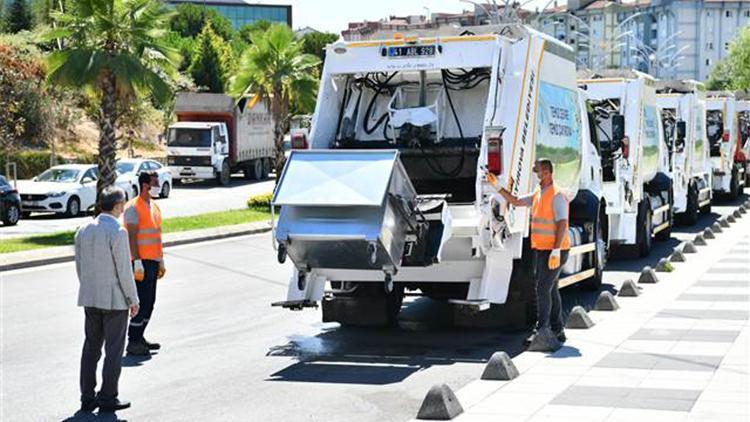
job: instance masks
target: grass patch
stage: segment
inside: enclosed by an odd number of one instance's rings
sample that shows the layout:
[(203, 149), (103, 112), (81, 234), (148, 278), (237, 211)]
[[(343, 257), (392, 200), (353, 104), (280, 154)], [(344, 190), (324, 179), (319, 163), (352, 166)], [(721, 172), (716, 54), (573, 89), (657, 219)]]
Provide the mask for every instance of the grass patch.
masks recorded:
[[(190, 216), (165, 219), (162, 227), (164, 233), (170, 233), (240, 224), (259, 221), (270, 220), (270, 212), (257, 209), (241, 209), (209, 213)], [(72, 245), (74, 241), (75, 231), (65, 231), (51, 234), (9, 239), (0, 242), (0, 254), (25, 251), (50, 247)]]

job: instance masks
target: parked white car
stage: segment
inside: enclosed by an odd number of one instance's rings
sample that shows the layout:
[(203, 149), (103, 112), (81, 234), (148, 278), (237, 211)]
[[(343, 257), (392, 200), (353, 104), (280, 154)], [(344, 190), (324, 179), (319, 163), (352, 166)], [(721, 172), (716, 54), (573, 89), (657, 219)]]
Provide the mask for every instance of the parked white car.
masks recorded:
[[(30, 180), (18, 180), (18, 190), (21, 197), (23, 213), (27, 215), (33, 212), (51, 212), (72, 217), (94, 208), (96, 200), (96, 187), (98, 176), (97, 166), (92, 164), (71, 164), (55, 166), (49, 169)], [(115, 183), (127, 192), (129, 187), (121, 183)]]
[(169, 170), (157, 161), (149, 159), (120, 159), (116, 165), (116, 170), (118, 174), (117, 185), (124, 185), (129, 187), (126, 190), (130, 199), (138, 195), (138, 175), (145, 171), (156, 172), (159, 180), (159, 198), (168, 198), (173, 185), (172, 176)]

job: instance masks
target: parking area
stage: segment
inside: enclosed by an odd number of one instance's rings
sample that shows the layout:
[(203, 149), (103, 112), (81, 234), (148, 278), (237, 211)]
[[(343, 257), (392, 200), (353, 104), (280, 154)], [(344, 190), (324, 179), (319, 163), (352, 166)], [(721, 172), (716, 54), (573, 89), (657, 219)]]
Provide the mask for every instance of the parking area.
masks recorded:
[[(236, 174), (228, 186), (217, 186), (214, 181), (199, 181), (175, 186), (168, 199), (157, 199), (163, 215), (166, 218), (185, 216), (235, 209), (240, 209), (246, 207), (246, 201), (250, 196), (273, 191), (275, 181), (272, 179), (264, 181), (251, 181), (243, 179), (240, 174)], [(84, 216), (73, 218), (66, 218), (60, 215), (35, 213), (26, 219), (21, 219), (16, 226), (0, 226), (0, 239), (45, 234), (74, 229), (88, 220), (91, 216)]]

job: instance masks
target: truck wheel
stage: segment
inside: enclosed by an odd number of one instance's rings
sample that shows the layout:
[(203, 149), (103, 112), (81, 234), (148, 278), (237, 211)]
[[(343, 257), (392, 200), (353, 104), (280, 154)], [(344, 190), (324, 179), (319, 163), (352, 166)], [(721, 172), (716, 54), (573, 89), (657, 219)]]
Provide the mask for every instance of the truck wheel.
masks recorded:
[(229, 169), (229, 164), (225, 161), (224, 163), (223, 161), (221, 172), (216, 175), (216, 179), (218, 184), (221, 186), (225, 186), (229, 184), (231, 176), (230, 167)]
[(652, 218), (652, 212), (649, 205), (646, 201), (642, 201), (639, 210), (637, 220), (637, 226), (636, 243), (639, 256), (643, 258), (649, 256), (652, 246), (653, 235)]
[(160, 192), (160, 198), (164, 199), (168, 198), (171, 192), (171, 188), (169, 183), (165, 182), (162, 186)]
[(272, 173), (272, 160), (269, 158), (264, 158), (263, 161), (263, 179), (268, 179), (270, 176), (271, 171)]
[(252, 174), (253, 180), (262, 180), (263, 178), (263, 171), (264, 167), (262, 159), (257, 159), (253, 161), (251, 165), (252, 169)]
[(392, 326), (396, 324), (403, 301), (404, 286), (395, 284), (392, 292), (386, 294), (381, 283), (371, 282), (345, 282), (337, 283), (346, 288), (346, 292), (335, 293), (322, 301), (323, 322), (338, 322), (343, 326)]
[(696, 223), (698, 219), (699, 205), (698, 193), (698, 189), (696, 184), (691, 182), (688, 189), (688, 193), (686, 211), (676, 216), (679, 223), (683, 225), (692, 225)]
[(602, 209), (595, 223), (594, 236), (595, 250), (592, 255), (591, 264), (595, 271), (594, 276), (580, 283), (581, 288), (591, 291), (597, 291), (601, 288), (603, 277), (603, 273), (605, 268), (608, 255), (606, 239), (604, 235), (604, 225), (607, 220), (603, 210)]

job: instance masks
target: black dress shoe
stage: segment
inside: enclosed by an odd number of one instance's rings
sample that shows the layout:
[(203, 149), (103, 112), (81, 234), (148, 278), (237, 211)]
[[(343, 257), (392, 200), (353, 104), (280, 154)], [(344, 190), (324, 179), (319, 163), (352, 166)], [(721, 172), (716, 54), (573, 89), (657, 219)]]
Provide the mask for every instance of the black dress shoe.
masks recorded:
[(86, 412), (93, 412), (99, 405), (96, 399), (87, 399), (89, 400), (84, 400), (81, 402), (81, 406), (80, 410)]
[(130, 341), (127, 346), (126, 349), (127, 354), (131, 355), (140, 356), (150, 356), (150, 351), (147, 345), (140, 341)]
[(107, 402), (103, 402), (99, 404), (100, 411), (107, 412), (113, 412), (129, 408), (132, 404), (128, 401), (117, 399), (113, 401)]
[(144, 338), (143, 337), (143, 342), (147, 347), (150, 350), (159, 350), (161, 347), (162, 346), (158, 343), (154, 343), (150, 342)]

